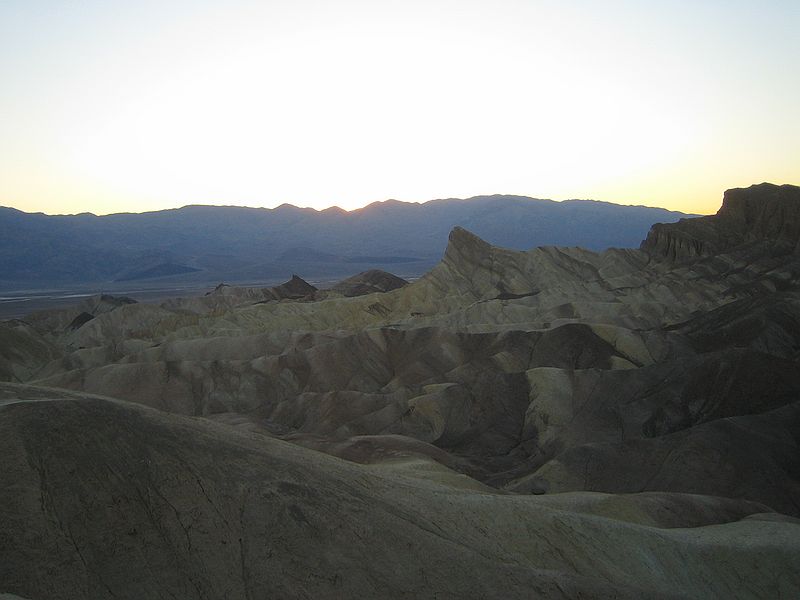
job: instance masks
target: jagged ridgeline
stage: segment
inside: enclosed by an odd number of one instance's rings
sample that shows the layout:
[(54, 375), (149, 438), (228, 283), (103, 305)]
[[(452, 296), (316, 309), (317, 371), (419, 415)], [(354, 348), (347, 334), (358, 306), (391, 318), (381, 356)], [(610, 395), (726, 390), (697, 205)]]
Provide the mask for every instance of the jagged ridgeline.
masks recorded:
[(69, 310), (42, 312), (0, 325), (0, 422), (0, 500), (7, 516), (0, 520), (0, 589), (27, 598), (435, 598), (795, 598), (800, 594), (800, 188), (765, 184), (727, 192), (718, 215), (654, 226), (640, 248), (593, 250), (548, 246), (522, 251), (498, 248), (463, 228), (452, 229), (442, 261), (411, 284), (380, 270), (363, 273), (322, 291), (298, 277), (274, 288), (219, 287), (207, 295), (148, 304), (101, 296)]
[(536, 244), (581, 245), (590, 249), (636, 246), (654, 222), (672, 222), (688, 215), (654, 208), (587, 201), (556, 202), (516, 196), (483, 196), (462, 200), (438, 200), (420, 204), (392, 201), (380, 202), (349, 212), (336, 208), (319, 211), (284, 205), (272, 210), (237, 207), (197, 206), (138, 214), (46, 216), (0, 207), (0, 289), (30, 289), (69, 284), (116, 284), (117, 288), (152, 283), (254, 282), (282, 278), (292, 270), (310, 278), (343, 277), (375, 267), (417, 277), (440, 260), (450, 230), (458, 223), (500, 246), (526, 250)]

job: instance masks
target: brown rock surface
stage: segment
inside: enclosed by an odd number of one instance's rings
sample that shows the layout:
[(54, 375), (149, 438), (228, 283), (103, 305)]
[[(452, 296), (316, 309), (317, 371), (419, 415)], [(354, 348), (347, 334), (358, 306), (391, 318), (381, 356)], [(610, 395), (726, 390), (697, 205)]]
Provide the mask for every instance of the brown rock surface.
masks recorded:
[(800, 187), (791, 185), (779, 186), (767, 183), (747, 187), (726, 190), (721, 208), (715, 216), (681, 220), (677, 223), (655, 225), (642, 245), (642, 249), (655, 256), (678, 262), (691, 260), (729, 250), (742, 244), (767, 242), (794, 252), (800, 245)]
[(757, 504), (672, 495), (617, 497), (593, 495), (545, 498), (496, 494), (460, 487), (400, 467), (357, 465), (267, 437), (239, 432), (225, 425), (165, 413), (122, 402), (7, 384), (0, 386), (0, 451), (5, 458), (0, 476), (0, 499), (9, 517), (0, 521), (3, 557), (0, 578), (6, 591), (32, 598), (222, 598), (226, 597), (543, 598), (677, 598), (704, 595), (747, 597), (790, 597), (798, 592), (799, 525), (789, 521), (741, 518), (765, 510)]
[[(493, 247), (462, 228), (454, 229), (442, 262), (412, 284), (363, 295), (317, 291), (298, 278), (274, 289), (221, 288), (211, 295), (153, 305), (100, 303), (0, 325), (0, 378), (53, 388), (6, 386), (0, 415), (9, 486), (3, 501), (15, 516), (2, 538), (14, 542), (11, 592), (31, 597), (135, 597), (258, 597), (447, 596), (518, 597), (615, 597), (794, 597), (798, 591), (796, 516), (800, 516), (800, 276), (798, 187), (761, 185), (727, 192), (720, 214), (654, 228), (639, 251), (544, 247), (522, 252)], [(55, 564), (51, 585), (24, 565)], [(364, 275), (347, 286), (382, 285), (382, 279)], [(84, 397), (90, 392), (150, 407)], [(128, 540), (127, 527), (148, 533)], [(82, 311), (93, 317), (69, 328)]]
[(332, 292), (341, 294), (346, 297), (351, 297), (364, 295), (377, 292), (384, 293), (409, 285), (407, 281), (390, 273), (380, 270), (374, 269), (357, 274), (342, 281), (331, 288)]

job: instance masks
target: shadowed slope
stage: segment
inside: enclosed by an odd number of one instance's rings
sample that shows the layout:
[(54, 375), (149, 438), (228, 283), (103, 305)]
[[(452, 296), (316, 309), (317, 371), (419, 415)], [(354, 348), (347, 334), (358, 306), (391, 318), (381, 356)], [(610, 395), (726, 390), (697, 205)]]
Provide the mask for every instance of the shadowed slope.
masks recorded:
[(538, 244), (583, 244), (594, 249), (635, 246), (654, 222), (674, 221), (686, 214), (653, 208), (586, 201), (556, 202), (523, 197), (499, 195), (422, 203), (380, 202), (349, 212), (333, 209), (318, 211), (286, 204), (273, 209), (214, 206), (188, 206), (178, 209), (136, 214), (47, 216), (0, 207), (0, 285), (15, 289), (46, 288), (54, 282), (70, 283), (124, 280), (188, 282), (249, 281), (284, 278), (293, 271), (302, 271), (306, 277), (342, 276), (373, 268), (403, 268), (405, 274), (418, 275), (440, 258), (448, 231), (458, 224), (471, 229), (495, 243), (524, 250)]
[[(52, 311), (0, 327), (0, 377), (76, 390), (0, 385), (0, 500), (11, 517), (0, 522), (0, 581), (8, 591), (32, 598), (484, 597), (489, 598), (796, 597), (800, 572), (797, 521), (788, 515), (800, 515), (799, 256), (793, 245), (799, 201), (792, 188), (757, 187), (728, 193), (721, 215), (655, 230), (643, 250), (588, 251), (578, 248), (543, 247), (523, 252), (494, 247), (465, 229), (453, 229), (442, 263), (414, 283), (388, 291), (386, 278), (361, 277), (358, 297), (316, 290), (298, 278), (276, 288), (222, 288), (205, 297), (149, 305), (99, 298), (73, 311)], [(85, 397), (89, 391), (136, 402)]]
[[(0, 441), (5, 466), (0, 473), (0, 496), (11, 517), (0, 522), (3, 551), (0, 578), (6, 591), (34, 598), (181, 598), (262, 597), (571, 598), (693, 597), (700, 590), (727, 597), (786, 597), (798, 593), (798, 524), (738, 518), (763, 510), (759, 505), (716, 502), (684, 496), (661, 499), (660, 506), (682, 507), (683, 521), (652, 511), (653, 496), (616, 502), (604, 496), (575, 496), (550, 504), (531, 497), (502, 496), (460, 489), (390, 466), (364, 467), (263, 437), (238, 433), (230, 428), (122, 403), (6, 384), (0, 387)], [(691, 529), (660, 529), (633, 523), (664, 519), (674, 525), (710, 525)]]
[[(713, 437), (724, 461), (716, 475), (684, 469), (679, 462), (664, 463), (661, 475), (628, 476), (626, 469), (600, 469), (591, 481), (575, 474), (592, 462), (579, 457), (612, 452), (602, 444), (627, 444), (629, 448), (668, 448), (677, 455), (688, 451), (696, 437), (676, 433), (730, 417), (748, 418), (793, 404), (800, 396), (797, 363), (797, 256), (775, 253), (772, 237), (747, 241), (726, 253), (702, 256), (680, 264), (639, 250), (611, 250), (599, 254), (576, 248), (538, 248), (524, 253), (495, 247), (464, 229), (453, 230), (442, 262), (420, 280), (395, 290), (349, 298), (324, 296), (297, 278), (276, 289), (222, 288), (203, 298), (167, 302), (158, 307), (141, 304), (115, 306), (74, 329), (55, 331), (46, 324), (66, 322), (60, 313), (33, 320), (36, 336), (63, 352), (58, 360), (36, 354), (40, 363), (26, 366), (29, 381), (123, 398), (176, 413), (208, 416), (361, 460), (401, 453), (431, 457), (494, 486), (539, 493), (550, 490), (661, 491), (737, 495), (798, 515), (795, 446), (779, 444), (766, 453), (758, 451), (758, 437), (739, 439), (724, 427)], [(794, 419), (781, 425), (787, 436), (800, 436)], [(757, 474), (761, 472), (784, 473), (768, 486)], [(791, 231), (791, 227), (763, 227), (764, 231)], [(712, 228), (721, 217), (709, 217), (704, 222)], [(734, 210), (727, 194), (725, 211)]]

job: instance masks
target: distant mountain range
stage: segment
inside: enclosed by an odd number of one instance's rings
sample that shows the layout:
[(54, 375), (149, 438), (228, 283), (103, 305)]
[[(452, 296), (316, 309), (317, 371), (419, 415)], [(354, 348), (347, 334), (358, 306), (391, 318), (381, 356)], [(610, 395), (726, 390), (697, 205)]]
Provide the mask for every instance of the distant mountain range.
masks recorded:
[(765, 184), (727, 191), (717, 215), (653, 226), (640, 248), (593, 252), (577, 247), (545, 247), (522, 252), (495, 247), (460, 226), (452, 230), (440, 263), (408, 284), (385, 272), (368, 271), (323, 291), (297, 277), (273, 288), (219, 285), (210, 293), (150, 303), (113, 295), (76, 299), (73, 306), (38, 311), (0, 323), (0, 600), (99, 600), (257, 598), (421, 598), (656, 600), (717, 598), (800, 599), (800, 187)]
[(215, 206), (188, 206), (184, 208), (136, 214), (50, 216), (0, 207), (0, 285), (38, 287), (56, 284), (97, 283), (130, 281), (233, 282), (284, 278), (296, 271), (307, 277), (343, 276), (370, 268), (386, 268), (402, 275), (419, 275), (441, 259), (448, 233), (454, 226), (466, 227), (494, 245), (521, 250), (546, 245), (575, 246), (598, 250), (610, 247), (637, 247), (655, 222), (673, 222), (690, 215), (663, 209), (580, 200), (558, 202), (518, 196), (492, 196), (439, 200), (419, 204), (388, 200), (349, 212), (336, 207), (320, 211), (285, 204), (273, 209)]

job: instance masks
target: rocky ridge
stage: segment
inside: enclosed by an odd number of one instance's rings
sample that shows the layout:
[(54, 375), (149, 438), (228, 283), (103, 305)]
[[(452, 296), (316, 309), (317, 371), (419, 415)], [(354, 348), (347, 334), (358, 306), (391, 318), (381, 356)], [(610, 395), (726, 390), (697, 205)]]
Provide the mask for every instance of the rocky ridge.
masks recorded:
[(669, 222), (688, 215), (662, 209), (588, 201), (555, 201), (497, 195), (416, 203), (392, 201), (378, 202), (350, 212), (335, 207), (321, 211), (286, 204), (273, 209), (214, 206), (192, 206), (148, 213), (98, 216), (90, 214), (49, 216), (0, 207), (0, 289), (46, 289), (84, 281), (95, 289), (127, 289), (126, 281), (195, 287), (223, 280), (236, 282), (277, 280), (293, 271), (318, 279), (333, 279), (369, 269), (382, 268), (417, 276), (439, 261), (448, 232), (458, 223), (497, 244), (520, 249), (528, 248), (533, 240), (550, 244), (578, 243), (597, 250), (611, 246), (634, 247), (654, 222)]
[(404, 597), (567, 598), (683, 598), (708, 587), (711, 573), (715, 594), (774, 598), (793, 591), (792, 577), (800, 548), (794, 522), (765, 514), (766, 506), (669, 493), (618, 497), (596, 494), (543, 497), (498, 494), (456, 486), (445, 477), (423, 473), (407, 462), (364, 466), (201, 419), (191, 419), (109, 399), (7, 384), (0, 386), (0, 447), (5, 458), (0, 481), (9, 518), (0, 527), (4, 542), (0, 578), (7, 590), (33, 598), (207, 598), (277, 596), (282, 598), (325, 597)]
[[(206, 487), (238, 489), (235, 481), (189, 453), (201, 429), (227, 457), (227, 445), (252, 447), (258, 456), (295, 456), (337, 476), (340, 486), (407, 485), (408, 499), (393, 493), (391, 513), (410, 510), (406, 501), (438, 506), (431, 514), (448, 539), (535, 571), (496, 571), (508, 577), (502, 585), (475, 562), (469, 568), (508, 598), (534, 584), (542, 597), (574, 597), (581, 593), (687, 597), (724, 596), (745, 568), (749, 588), (736, 590), (741, 597), (790, 596), (800, 589), (793, 536), (800, 511), (800, 305), (798, 239), (800, 187), (763, 185), (727, 192), (719, 215), (654, 228), (639, 250), (588, 251), (578, 248), (539, 247), (523, 253), (494, 247), (464, 229), (453, 229), (442, 261), (424, 277), (404, 287), (354, 297), (310, 291), (294, 280), (294, 296), (221, 290), (202, 299), (151, 305), (125, 303), (70, 329), (68, 315), (48, 314), (0, 327), (0, 335), (33, 349), (22, 357), (2, 345), (5, 379), (26, 384), (6, 386), (8, 439), (29, 444), (18, 465), (21, 474), (40, 452), (18, 419), (38, 419), (53, 406), (68, 432), (78, 422), (115, 423), (121, 410), (169, 438)], [(545, 546), (525, 545), (514, 558), (496, 553), (498, 541), (509, 542), (504, 517), (542, 532), (543, 544), (588, 544), (558, 549), (565, 562), (541, 563)], [(701, 564), (675, 586), (637, 571), (636, 553), (673, 576), (672, 554), (661, 547), (666, 527), (684, 528), (674, 543), (684, 562)], [(484, 529), (479, 539), (448, 518), (432, 497), (441, 497), (478, 519), (469, 525)], [(323, 570), (325, 582), (298, 584), (299, 593), (338, 595), (335, 573)], [(599, 558), (592, 545), (615, 535), (631, 555)], [(183, 471), (157, 460), (155, 487), (177, 505), (164, 486)], [(290, 556), (306, 542), (294, 532), (265, 536)], [(551, 510), (582, 525), (551, 531), (535, 516)], [(337, 510), (351, 544), (358, 530), (346, 501)], [(708, 561), (704, 538), (731, 557), (728, 566)], [(433, 569), (430, 580), (453, 585), (453, 577), (478, 586), (472, 578)], [(139, 442), (129, 442), (118, 469), (147, 452)], [(241, 494), (209, 500), (223, 512), (243, 504)], [(193, 494), (186, 488), (175, 525), (185, 525)], [(375, 569), (368, 580), (408, 592), (412, 583), (384, 580)], [(142, 506), (163, 521), (172, 509), (146, 501)], [(334, 493), (318, 472), (307, 472), (312, 487)], [(171, 570), (199, 585), (192, 566), (173, 566)], [(278, 589), (249, 584), (246, 576), (234, 583), (256, 593)], [(305, 491), (295, 505), (307, 516), (313, 504)], [(127, 487), (114, 492), (121, 498), (141, 497), (142, 489)], [(62, 512), (92, 496), (77, 490)], [(479, 505), (500, 522), (487, 530)], [(429, 593), (464, 595), (436, 583)], [(166, 538), (166, 546), (182, 557), (188, 550)], [(375, 592), (359, 579), (349, 593)], [(284, 573), (301, 573), (300, 564), (281, 563)], [(238, 474), (259, 468), (241, 458)], [(293, 511), (257, 503), (254, 511)], [(86, 398), (88, 392), (135, 403)], [(26, 596), (32, 582), (7, 590)], [(348, 554), (347, 564), (361, 564), (367, 558)], [(78, 548), (95, 544), (89, 536), (76, 542)], [(756, 557), (770, 557), (769, 574)], [(399, 561), (413, 571), (428, 566)], [(194, 546), (193, 534), (175, 530)], [(346, 459), (318, 458), (318, 451)], [(31, 494), (42, 486), (30, 478)], [(369, 483), (376, 472), (384, 483)], [(92, 463), (87, 455), (74, 464)]]
[(673, 261), (685, 261), (717, 254), (745, 244), (772, 244), (776, 251), (796, 252), (800, 246), (800, 187), (791, 185), (776, 186), (767, 182), (745, 188), (726, 190), (721, 208), (715, 216), (681, 220), (677, 223), (655, 224), (640, 247), (649, 253)]

